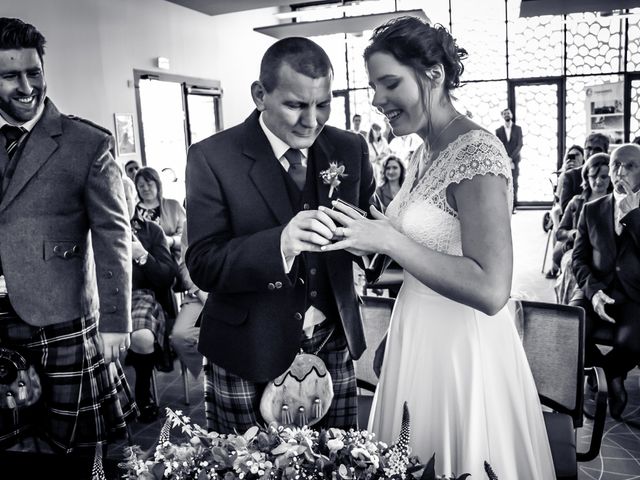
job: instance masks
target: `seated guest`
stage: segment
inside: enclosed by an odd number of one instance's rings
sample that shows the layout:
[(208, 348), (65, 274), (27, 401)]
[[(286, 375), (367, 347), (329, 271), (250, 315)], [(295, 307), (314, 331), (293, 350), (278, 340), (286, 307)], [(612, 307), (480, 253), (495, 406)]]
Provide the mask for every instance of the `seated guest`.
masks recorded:
[[(574, 168), (566, 170), (559, 178), (557, 194), (560, 207), (561, 214), (563, 214), (570, 199), (582, 191), (582, 186), (581, 170), (577, 167), (581, 167), (582, 162)], [(587, 159), (592, 155), (596, 153), (607, 153), (609, 148), (609, 137), (600, 133), (591, 133), (587, 138), (585, 142), (584, 153), (584, 158)]]
[(141, 167), (137, 160), (133, 159), (127, 161), (124, 166), (124, 170), (126, 175), (132, 182), (135, 180), (135, 176), (137, 172)]
[[(609, 390), (609, 402), (611, 417), (619, 419), (626, 405), (627, 397), (624, 385), (624, 377), (640, 360), (640, 324), (638, 317), (640, 307), (640, 146), (631, 143), (619, 146), (611, 155), (610, 174), (614, 187), (614, 192), (584, 205), (578, 224), (572, 259), (572, 266), (579, 287), (570, 304), (584, 307), (587, 319), (586, 328), (585, 364), (590, 365), (601, 365), (605, 371)], [(592, 336), (596, 328), (611, 328), (614, 338), (612, 349), (605, 356), (600, 352)]]
[(391, 201), (395, 196), (404, 182), (406, 171), (404, 165), (396, 155), (389, 155), (384, 160), (382, 165), (383, 169), (383, 173), (382, 182), (376, 190), (376, 194), (381, 207), (381, 211), (384, 212)]
[(180, 259), (178, 277), (185, 294), (170, 337), (171, 344), (177, 355), (194, 377), (198, 377), (202, 369), (203, 356), (199, 352), (197, 348), (200, 329), (196, 323), (206, 301), (208, 294), (202, 291), (193, 283), (185, 263), (185, 253), (187, 249), (187, 226), (185, 220), (182, 236), (182, 254)]
[(150, 221), (159, 224), (167, 238), (167, 242), (176, 262), (180, 259), (181, 243), (182, 227), (186, 218), (186, 214), (184, 209), (177, 200), (163, 197), (162, 184), (158, 171), (150, 167), (143, 167), (136, 173), (135, 178), (136, 191), (140, 199), (136, 206), (135, 218)]
[(172, 256), (161, 228), (155, 223), (134, 218), (131, 222), (133, 234), (132, 243), (133, 268), (132, 273), (132, 315), (133, 329), (127, 362), (133, 366), (136, 372), (135, 397), (140, 409), (140, 420), (146, 423), (154, 421), (158, 416), (158, 407), (152, 398), (151, 389), (151, 379), (156, 360), (156, 350), (164, 348), (164, 343), (167, 315), (174, 315), (172, 286), (176, 278), (178, 267)]
[[(562, 264), (561, 274), (556, 286), (556, 291), (558, 295), (558, 303), (568, 304), (570, 300), (575, 286), (575, 279), (571, 269), (570, 258), (577, 232), (578, 220), (584, 203), (595, 200), (611, 192), (612, 188), (609, 175), (609, 154), (599, 153), (591, 156), (582, 168), (582, 182), (583, 192), (573, 197), (568, 204), (556, 233), (556, 240), (553, 253), (553, 265), (558, 267)], [(568, 257), (568, 261), (563, 261), (563, 257)]]

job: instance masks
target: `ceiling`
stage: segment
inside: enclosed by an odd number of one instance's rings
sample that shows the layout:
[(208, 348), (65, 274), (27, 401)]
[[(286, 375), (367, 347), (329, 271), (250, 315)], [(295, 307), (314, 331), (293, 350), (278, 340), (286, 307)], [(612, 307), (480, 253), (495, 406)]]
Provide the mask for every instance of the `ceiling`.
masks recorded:
[[(521, 0), (521, 9), (520, 16), (525, 17), (541, 15), (554, 15), (588, 11), (609, 11), (614, 9), (640, 7), (640, 0)], [(271, 7), (289, 6), (304, 3), (317, 3), (307, 0), (165, 0), (211, 16), (250, 10)], [(334, 3), (341, 3), (337, 0)]]
[(250, 10), (270, 7), (287, 6), (293, 3), (300, 3), (295, 0), (291, 1), (279, 0), (166, 0), (168, 1), (212, 16), (230, 13)]

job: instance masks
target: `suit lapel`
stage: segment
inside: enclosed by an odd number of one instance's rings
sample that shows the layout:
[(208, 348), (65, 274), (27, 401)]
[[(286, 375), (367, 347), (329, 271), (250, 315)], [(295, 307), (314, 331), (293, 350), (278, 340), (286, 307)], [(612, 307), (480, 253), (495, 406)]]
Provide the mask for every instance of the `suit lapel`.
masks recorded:
[(278, 160), (274, 158), (273, 151), (270, 144), (258, 122), (259, 111), (255, 111), (244, 123), (245, 129), (243, 148), (243, 154), (255, 161), (249, 172), (250, 178), (279, 222), (286, 223), (293, 217), (293, 211), (282, 173), (282, 168)]
[(4, 210), (29, 181), (47, 161), (58, 148), (58, 143), (53, 137), (59, 136), (62, 132), (60, 113), (51, 102), (47, 99), (42, 117), (37, 123), (27, 138), (22, 151), (18, 153), (16, 168), (0, 203), (0, 211)]
[(320, 172), (329, 168), (329, 167), (335, 147), (327, 140), (325, 135), (321, 133), (310, 149), (311, 157), (313, 164), (313, 169), (317, 191), (319, 204), (331, 209), (331, 200), (339, 196), (334, 192), (330, 199), (329, 194), (330, 186), (324, 183), (320, 176)]
[(597, 230), (606, 245), (605, 251), (610, 252), (612, 257), (615, 257), (616, 253), (615, 226), (614, 228), (615, 215), (613, 195), (609, 193), (601, 204), (601, 209), (598, 217), (606, 219), (603, 225), (598, 224), (598, 228)]

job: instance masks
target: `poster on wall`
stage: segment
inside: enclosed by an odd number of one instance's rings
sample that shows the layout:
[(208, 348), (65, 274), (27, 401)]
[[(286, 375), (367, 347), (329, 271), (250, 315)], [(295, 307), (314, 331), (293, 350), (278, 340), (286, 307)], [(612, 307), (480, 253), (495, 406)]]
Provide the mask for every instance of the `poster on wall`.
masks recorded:
[(608, 136), (612, 145), (623, 143), (624, 135), (623, 89), (623, 82), (613, 82), (587, 86), (585, 88), (585, 106), (587, 133), (599, 132)]
[(114, 114), (115, 120), (115, 131), (117, 150), (117, 155), (120, 156), (134, 154), (136, 153), (136, 148), (134, 130), (133, 114), (123, 114), (117, 113)]

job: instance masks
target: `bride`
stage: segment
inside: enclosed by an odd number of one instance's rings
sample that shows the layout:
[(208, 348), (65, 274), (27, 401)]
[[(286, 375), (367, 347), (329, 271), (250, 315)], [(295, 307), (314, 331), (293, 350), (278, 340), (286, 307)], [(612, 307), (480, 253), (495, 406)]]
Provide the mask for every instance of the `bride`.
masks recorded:
[(337, 203), (334, 211), (324, 210), (339, 226), (335, 235), (342, 239), (322, 249), (326, 251), (345, 248), (355, 252), (379, 252), (390, 256), (405, 269), (405, 278), (392, 315), (380, 380), (375, 396), (369, 427), (380, 440), (391, 443), (399, 436), (403, 402), (408, 401), (412, 424), (411, 451), (425, 461), (435, 452), (437, 475), (470, 473), (473, 478), (485, 478), (484, 461), (489, 462), (499, 479), (555, 479), (551, 454), (535, 384), (511, 316), (505, 306), (510, 293), (512, 273), (512, 245), (510, 225), (511, 177), (509, 160), (499, 140), (453, 108), (450, 92), (459, 85), (466, 51), (458, 47), (448, 32), (441, 26), (433, 27), (414, 17), (401, 17), (377, 28), (364, 54), (371, 86), (375, 91), (373, 104), (387, 116), (396, 135), (419, 134), (425, 142), (412, 157), (405, 182), (384, 216), (372, 207), (373, 220), (362, 219)]

